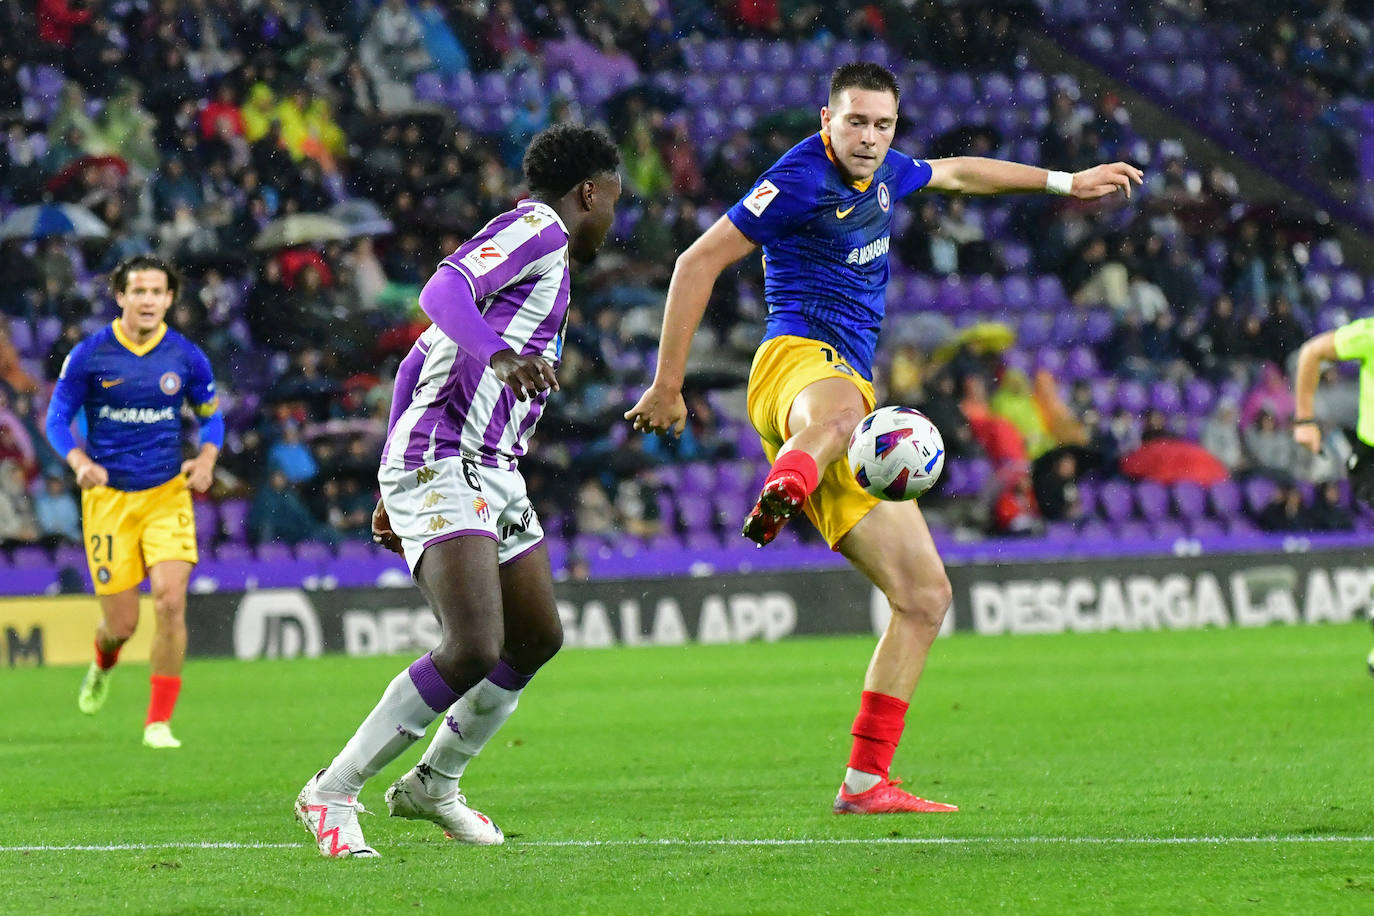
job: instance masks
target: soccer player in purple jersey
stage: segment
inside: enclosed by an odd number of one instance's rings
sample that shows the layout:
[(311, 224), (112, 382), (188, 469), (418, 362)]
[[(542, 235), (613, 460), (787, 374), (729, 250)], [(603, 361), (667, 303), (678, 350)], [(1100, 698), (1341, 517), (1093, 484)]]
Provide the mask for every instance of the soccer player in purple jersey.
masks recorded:
[(687, 415), (681, 391), (691, 341), (717, 278), (725, 268), (762, 246), (766, 270), (767, 330), (750, 372), (748, 411), (773, 465), (756, 505), (745, 521), (743, 535), (763, 545), (771, 541), (792, 515), (805, 510), (824, 538), (887, 595), (893, 614), (866, 673), (848, 770), (833, 807), (836, 813), (950, 812), (956, 807), (923, 799), (900, 789), (888, 774), (910, 699), (951, 599), (951, 587), (928, 529), (915, 502), (881, 502), (860, 489), (843, 459), (852, 430), (875, 405), (871, 363), (884, 310), (893, 201), (922, 188), (962, 194), (1050, 191), (1087, 200), (1140, 184), (1141, 172), (1126, 163), (1103, 164), (1073, 174), (974, 156), (921, 161), (890, 149), (897, 121), (898, 84), (891, 73), (877, 64), (857, 63), (839, 67), (832, 76), (828, 102), (820, 112), (821, 129), (784, 154), (743, 199), (679, 256), (669, 286), (655, 380), (627, 416), (640, 431), (682, 431)]
[(418, 740), (437, 715), (445, 718), (420, 762), (386, 791), (391, 815), (431, 821), (456, 841), (482, 845), (503, 843), (503, 833), (488, 817), (468, 807), (457, 783), (467, 764), (513, 713), (522, 689), (563, 644), (547, 550), (517, 465), (556, 379), (569, 301), (569, 258), (590, 261), (605, 241), (621, 190), (618, 149), (602, 130), (558, 124), (532, 139), (522, 166), (531, 197), (495, 219), (443, 261), (420, 295), (421, 306), (433, 322), (399, 366), (379, 480), (383, 494), (372, 520), (376, 541), (405, 556), (416, 582), (441, 623), (441, 643), (397, 675), (335, 760), (309, 780), (296, 801), (296, 815), (326, 856), (376, 856), (357, 825), (358, 795), (363, 783)]

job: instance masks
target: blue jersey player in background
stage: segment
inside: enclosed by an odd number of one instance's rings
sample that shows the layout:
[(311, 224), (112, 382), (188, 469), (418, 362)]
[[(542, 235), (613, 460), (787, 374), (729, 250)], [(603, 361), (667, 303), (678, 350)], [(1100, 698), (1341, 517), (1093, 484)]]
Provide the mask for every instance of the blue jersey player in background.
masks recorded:
[(678, 258), (669, 286), (655, 380), (626, 417), (640, 430), (681, 432), (687, 420), (682, 388), (690, 345), (717, 277), (728, 266), (762, 246), (768, 314), (765, 336), (750, 369), (748, 411), (773, 466), (742, 533), (761, 545), (771, 542), (794, 513), (803, 509), (829, 543), (886, 594), (893, 613), (866, 672), (849, 765), (834, 806), (835, 813), (950, 812), (956, 807), (922, 799), (897, 787), (888, 774), (911, 697), (951, 600), (951, 588), (929, 531), (915, 502), (879, 502), (859, 487), (843, 458), (855, 425), (875, 407), (871, 364), (884, 311), (893, 202), (921, 188), (969, 195), (1046, 191), (1092, 200), (1141, 183), (1141, 171), (1125, 163), (1104, 164), (1073, 174), (987, 158), (966, 157), (921, 161), (889, 148), (896, 128), (899, 88), (891, 72), (872, 63), (853, 63), (834, 71), (820, 129), (782, 156), (736, 205)]
[[(121, 317), (76, 345), (64, 364), (48, 410), (45, 432), (56, 451), (64, 456), (82, 490), (82, 527), (89, 568), (102, 611), (93, 660), (82, 685), (77, 705), (88, 715), (99, 710), (107, 698), (110, 674), (122, 645), (132, 636), (139, 618), (138, 587), (146, 577), (150, 582), (155, 613), (155, 630), (151, 647), (151, 693), (144, 731), (144, 745), (156, 748), (180, 747), (168, 725), (179, 693), (186, 646), (185, 606), (189, 576), (198, 556), (190, 490), (204, 492), (210, 487), (225, 428), (209, 363), (203, 352), (164, 321), (176, 297), (180, 281), (171, 265), (155, 257), (139, 255), (119, 264), (110, 278)], [(199, 454), (187, 461), (182, 458), (181, 410), (188, 402), (201, 421)], [(87, 432), (84, 446), (77, 444), (70, 427), (79, 410), (84, 412)]]

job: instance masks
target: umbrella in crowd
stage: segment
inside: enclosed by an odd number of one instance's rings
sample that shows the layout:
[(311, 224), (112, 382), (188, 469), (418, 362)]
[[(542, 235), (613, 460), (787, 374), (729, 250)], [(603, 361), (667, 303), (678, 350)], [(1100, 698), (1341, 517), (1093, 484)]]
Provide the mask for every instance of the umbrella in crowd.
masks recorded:
[(128, 162), (122, 157), (115, 155), (86, 155), (78, 158), (69, 163), (48, 180), (46, 187), (51, 192), (56, 193), (76, 178), (83, 176), (88, 170), (109, 168), (118, 172), (120, 176), (127, 176), (129, 172)]
[(41, 239), (53, 236), (75, 235), (80, 238), (103, 238), (109, 235), (108, 226), (86, 207), (74, 204), (39, 204), (18, 208), (0, 221), (0, 239)]
[(266, 224), (252, 243), (255, 250), (271, 250), (324, 241), (346, 240), (351, 237), (348, 226), (334, 217), (321, 213), (290, 214)]
[(353, 198), (338, 202), (328, 210), (327, 214), (343, 223), (350, 237), (387, 235), (393, 231), (394, 225), (383, 213), (377, 204), (365, 198)]
[(75, 203), (35, 203), (29, 206), (20, 207), (0, 222), (0, 239), (45, 239), (53, 235), (73, 235), (83, 239), (103, 239), (110, 234), (110, 228), (88, 209)]

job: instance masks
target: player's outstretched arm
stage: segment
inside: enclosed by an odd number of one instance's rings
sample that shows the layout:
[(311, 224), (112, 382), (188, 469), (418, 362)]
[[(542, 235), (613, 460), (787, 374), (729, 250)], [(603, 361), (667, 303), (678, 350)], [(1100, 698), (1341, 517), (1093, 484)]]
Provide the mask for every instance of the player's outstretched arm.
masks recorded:
[(1294, 375), (1294, 388), (1295, 408), (1293, 435), (1295, 442), (1315, 454), (1321, 450), (1321, 430), (1314, 417), (1314, 400), (1319, 381), (1322, 362), (1337, 359), (1334, 331), (1327, 331), (1317, 335), (1305, 342), (1299, 350)]
[(691, 342), (704, 314), (715, 282), (724, 269), (752, 252), (756, 247), (726, 216), (722, 217), (677, 258), (668, 289), (655, 377), (650, 387), (625, 416), (637, 430), (664, 433), (670, 429), (679, 434), (685, 428), (687, 411), (681, 394)]
[(1076, 173), (1054, 172), (1037, 166), (980, 157), (952, 157), (928, 161), (933, 173), (926, 189), (971, 195), (989, 195), (1020, 192), (1048, 191), (1084, 199), (1095, 199), (1119, 191), (1130, 197), (1132, 186), (1143, 182), (1143, 171), (1125, 162), (1105, 163)]

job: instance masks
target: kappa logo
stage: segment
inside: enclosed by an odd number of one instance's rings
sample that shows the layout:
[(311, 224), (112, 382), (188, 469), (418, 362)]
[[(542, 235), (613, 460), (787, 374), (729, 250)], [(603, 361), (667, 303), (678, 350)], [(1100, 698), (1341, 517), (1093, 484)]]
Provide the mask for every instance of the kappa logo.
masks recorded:
[(431, 491), (422, 502), (422, 508), (431, 508), (443, 500), (443, 494), (437, 491)]
[(494, 241), (486, 241), (462, 257), (462, 263), (468, 267), (474, 276), (482, 276), (490, 271), (507, 259), (507, 253), (501, 246)]
[(536, 227), (542, 225), (543, 219), (539, 214), (531, 212), (522, 217), (523, 222), (532, 227)]
[(427, 467), (422, 467), (416, 473), (417, 485), (422, 485), (430, 482), (438, 476), (438, 471)]
[(756, 216), (761, 216), (766, 209), (780, 193), (778, 188), (769, 180), (764, 179), (746, 198), (743, 203), (746, 209)]
[(452, 523), (441, 514), (431, 518), (427, 526), (427, 531), (431, 533), (440, 531), (450, 526)]

